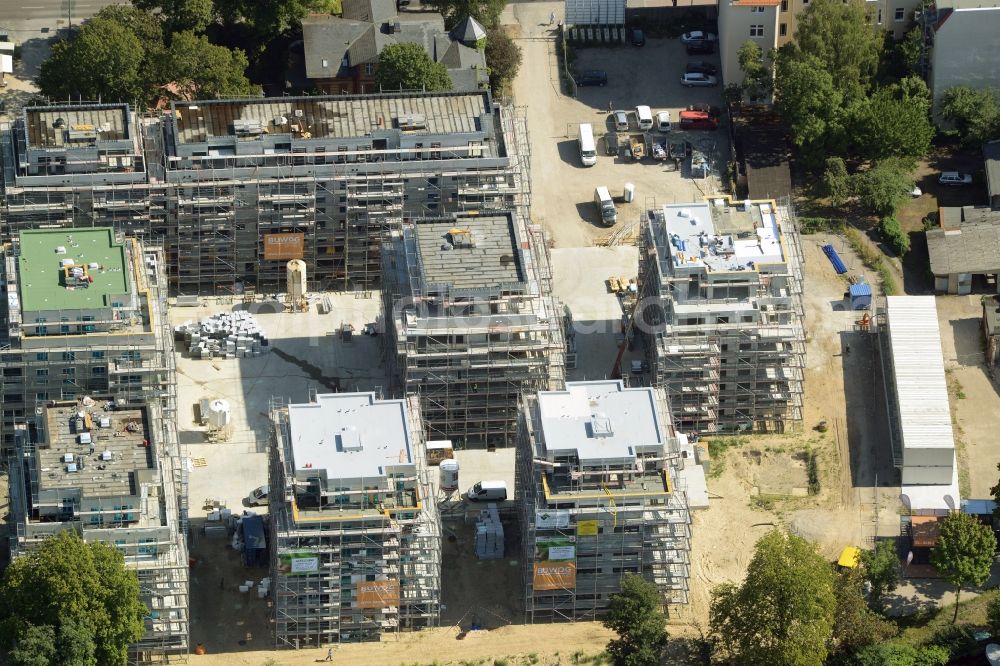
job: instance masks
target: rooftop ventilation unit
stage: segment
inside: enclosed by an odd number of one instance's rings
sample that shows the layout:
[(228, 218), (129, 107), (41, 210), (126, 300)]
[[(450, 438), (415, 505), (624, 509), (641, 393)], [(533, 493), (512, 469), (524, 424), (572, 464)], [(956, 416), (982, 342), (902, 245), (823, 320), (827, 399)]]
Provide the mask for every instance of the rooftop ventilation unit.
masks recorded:
[(426, 129), (426, 120), (424, 114), (408, 114), (397, 116), (397, 127), (404, 131), (410, 131)]

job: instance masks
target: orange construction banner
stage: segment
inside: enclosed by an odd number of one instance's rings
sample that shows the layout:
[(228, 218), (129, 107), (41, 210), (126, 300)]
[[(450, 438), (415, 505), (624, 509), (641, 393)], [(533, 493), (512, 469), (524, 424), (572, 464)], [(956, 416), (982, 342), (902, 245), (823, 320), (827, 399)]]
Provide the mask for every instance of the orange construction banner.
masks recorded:
[(358, 608), (367, 609), (385, 608), (399, 605), (400, 592), (398, 580), (384, 580), (380, 581), (362, 581), (357, 583), (357, 590)]
[(533, 587), (535, 591), (545, 591), (575, 588), (576, 562), (561, 561), (557, 562), (539, 561), (534, 564)]
[(264, 260), (282, 260), (301, 259), (304, 255), (304, 233), (276, 233), (276, 234), (264, 234)]

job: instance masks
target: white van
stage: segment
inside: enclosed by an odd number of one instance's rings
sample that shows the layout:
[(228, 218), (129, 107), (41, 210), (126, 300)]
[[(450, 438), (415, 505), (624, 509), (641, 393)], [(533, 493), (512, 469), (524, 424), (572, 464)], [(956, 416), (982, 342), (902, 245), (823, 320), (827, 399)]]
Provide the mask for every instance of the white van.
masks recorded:
[(650, 106), (640, 105), (635, 108), (635, 113), (637, 118), (638, 128), (641, 130), (648, 130), (653, 128), (653, 117)]
[(601, 222), (604, 226), (609, 227), (613, 226), (616, 222), (617, 214), (614, 202), (606, 186), (600, 186), (595, 189), (594, 200), (595, 206), (598, 210)]
[(267, 505), (269, 502), (269, 486), (267, 485), (256, 487), (243, 501), (244, 506), (251, 506), (249, 507)]
[(498, 502), (505, 501), (508, 496), (507, 486), (505, 481), (499, 480), (489, 480), (476, 483), (466, 492), (466, 498), (470, 501), (475, 502), (479, 501)]
[(594, 138), (592, 125), (588, 123), (579, 124), (579, 143), (581, 163), (585, 166), (592, 166), (596, 164), (597, 160), (596, 144)]

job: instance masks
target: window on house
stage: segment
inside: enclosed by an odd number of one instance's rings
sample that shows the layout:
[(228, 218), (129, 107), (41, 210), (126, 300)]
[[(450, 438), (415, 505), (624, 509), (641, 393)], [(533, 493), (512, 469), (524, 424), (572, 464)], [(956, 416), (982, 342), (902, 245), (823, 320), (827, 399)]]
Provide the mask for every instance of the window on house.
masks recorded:
[(905, 8), (896, 8), (894, 11), (894, 18), (895, 22), (901, 22), (905, 20)]
[(787, 24), (783, 23), (782, 22), (779, 26), (779, 35), (783, 37), (787, 35)]
[(36, 353), (36, 360), (39, 361), (48, 361), (49, 356), (47, 352), (38, 352), (40, 353)]
[(62, 353), (62, 360), (64, 361), (71, 362), (76, 360), (75, 353), (76, 352), (70, 351)]
[(764, 37), (764, 24), (752, 24), (750, 27), (750, 37), (755, 38)]
[(750, 8), (750, 13), (764, 13), (765, 9), (763, 6), (755, 6)]
[(104, 359), (106, 355), (106, 352), (102, 350), (103, 351), (93, 351), (92, 354), (92, 358), (95, 359)]
[(48, 369), (37, 369), (36, 372), (36, 377), (41, 378), (47, 377), (48, 375)]
[(365, 74), (369, 76), (373, 76), (375, 67), (374, 63), (366, 63), (364, 67)]
[(782, 13), (783, 12), (787, 12), (788, 10), (788, 0), (781, 0), (781, 5), (780, 5)]

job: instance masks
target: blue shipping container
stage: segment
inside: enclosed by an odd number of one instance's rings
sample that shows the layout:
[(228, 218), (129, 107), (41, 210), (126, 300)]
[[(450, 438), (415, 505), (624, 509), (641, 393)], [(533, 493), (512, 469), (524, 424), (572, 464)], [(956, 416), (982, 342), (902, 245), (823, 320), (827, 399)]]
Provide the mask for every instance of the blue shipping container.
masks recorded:
[(872, 290), (870, 285), (866, 283), (850, 284), (849, 293), (852, 310), (862, 310), (867, 309), (871, 306), (872, 296)]

